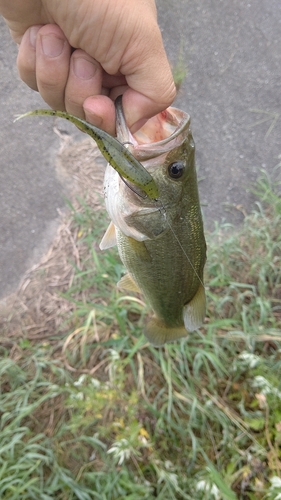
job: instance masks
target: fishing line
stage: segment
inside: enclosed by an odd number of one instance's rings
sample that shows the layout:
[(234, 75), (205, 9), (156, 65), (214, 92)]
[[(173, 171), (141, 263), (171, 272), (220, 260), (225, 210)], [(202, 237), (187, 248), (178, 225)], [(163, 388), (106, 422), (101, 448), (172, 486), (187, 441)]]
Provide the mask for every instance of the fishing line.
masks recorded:
[[(160, 199), (158, 199), (154, 201), (159, 201), (161, 203), (162, 207), (159, 208), (160, 214), (162, 209), (163, 210), (163, 214), (168, 225), (173, 235), (180, 247), (182, 251), (199, 281), (201, 285), (205, 288), (203, 283), (195, 268), (180, 241), (167, 218), (167, 213), (165, 208), (164, 205)], [(119, 173), (120, 176), (122, 180), (127, 186), (132, 191), (138, 196), (143, 199), (147, 197), (147, 195), (144, 196), (138, 192), (125, 180), (123, 176)], [(134, 145), (129, 141), (128, 141), (121, 143), (125, 146), (130, 145)]]
[[(163, 206), (159, 208), (160, 214), (162, 209), (163, 210), (163, 214), (168, 225), (174, 237), (178, 243), (182, 251), (189, 263), (191, 267), (198, 279), (202, 286), (205, 288), (203, 283), (195, 268), (187, 254), (178, 237), (174, 231), (167, 217), (167, 213), (165, 208), (164, 205), (160, 199), (154, 201), (159, 201), (161, 204)], [(120, 173), (119, 174), (122, 180), (127, 186), (130, 189), (137, 195), (141, 198), (143, 199), (147, 197), (147, 195), (143, 196), (139, 193), (127, 182), (126, 181)]]
[(147, 196), (144, 192), (144, 194), (139, 194), (141, 193), (137, 191), (135, 187), (134, 189), (125, 178), (118, 172), (119, 175), (122, 180), (126, 185), (129, 189), (141, 198), (143, 199), (147, 198)]
[(165, 220), (167, 223), (171, 231), (179, 245), (183, 253), (187, 259), (190, 265), (198, 279), (202, 286), (205, 288), (203, 283), (195, 268), (187, 254), (178, 237), (174, 231), (169, 221), (168, 220), (166, 210), (161, 200), (158, 200), (162, 203), (162, 207), (159, 210), (163, 209), (165, 218)]

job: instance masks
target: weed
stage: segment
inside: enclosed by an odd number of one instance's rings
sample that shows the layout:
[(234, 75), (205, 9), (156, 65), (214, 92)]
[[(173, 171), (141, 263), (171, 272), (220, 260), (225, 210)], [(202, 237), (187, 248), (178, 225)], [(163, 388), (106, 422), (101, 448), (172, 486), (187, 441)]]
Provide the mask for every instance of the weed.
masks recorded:
[(64, 300), (71, 304), (63, 319), (63, 336), (53, 331), (41, 341), (24, 335), (20, 341), (10, 338), (13, 348), (9, 353), (6, 339), (1, 340), (0, 383), (0, 498), (4, 500), (20, 499), (99, 500), (131, 499), (212, 500), (271, 500), (281, 498), (281, 461), (280, 454), (281, 432), (281, 359), (279, 343), (281, 338), (281, 211), (278, 182), (272, 184), (266, 173), (262, 172), (255, 189), (258, 200), (252, 213), (247, 216), (239, 232), (222, 225), (208, 236), (208, 261), (205, 280), (207, 285), (208, 313), (205, 325), (190, 337), (157, 349), (148, 344), (142, 333), (143, 318), (151, 312), (139, 296), (120, 295), (115, 286), (123, 270), (116, 251), (101, 253), (96, 245), (106, 224), (102, 211), (93, 211), (82, 203), (79, 213), (73, 210), (72, 234), (76, 235), (74, 271), (69, 288), (62, 293)]

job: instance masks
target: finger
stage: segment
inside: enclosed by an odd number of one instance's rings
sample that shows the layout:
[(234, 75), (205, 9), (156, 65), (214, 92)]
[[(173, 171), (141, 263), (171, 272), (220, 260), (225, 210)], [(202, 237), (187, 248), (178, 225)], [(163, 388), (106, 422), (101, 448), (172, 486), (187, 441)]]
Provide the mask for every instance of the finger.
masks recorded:
[(86, 120), (90, 123), (104, 130), (110, 134), (115, 136), (115, 109), (114, 102), (107, 96), (102, 95), (100, 96), (93, 96), (86, 99), (83, 106), (85, 114)]
[(73, 52), (70, 62), (70, 68), (65, 93), (65, 107), (68, 112), (80, 118), (85, 118), (83, 107), (83, 103), (89, 96), (101, 94), (102, 86), (102, 79), (103, 71), (99, 63), (94, 59), (83, 51), (78, 49)]
[(25, 33), (31, 26), (42, 25), (52, 22), (50, 13), (44, 8), (44, 1), (32, 0), (13, 0), (9, 1), (5, 0), (0, 0), (0, 13), (4, 18), (9, 28), (11, 35), (16, 43), (20, 44), (21, 40)]
[(109, 96), (114, 102), (118, 96), (122, 95), (127, 91), (128, 87), (128, 85), (120, 85), (112, 88), (109, 94)]
[(124, 113), (127, 124), (130, 129), (132, 133), (135, 133), (138, 129), (142, 127), (148, 119), (162, 111), (168, 107), (166, 102), (161, 101), (156, 102), (156, 100), (146, 96), (129, 88), (123, 93), (123, 105)]
[(153, 40), (145, 45), (146, 49), (141, 52), (133, 61), (127, 61), (124, 65), (120, 67), (120, 71), (126, 75), (126, 80), (129, 87), (124, 94), (123, 103), (125, 115), (129, 126), (133, 132), (139, 128), (140, 122), (153, 116), (162, 111), (171, 105), (176, 95), (176, 90), (170, 66), (165, 52), (159, 27), (155, 25), (153, 30), (149, 31), (151, 37), (153, 34)]
[[(152, 82), (143, 81), (143, 85), (139, 85), (139, 81), (135, 88), (129, 85), (123, 96), (123, 107), (127, 123), (132, 132), (133, 133), (143, 125), (147, 119), (159, 113), (171, 105), (176, 95), (176, 91), (173, 79), (171, 73), (167, 72), (166, 75), (166, 85), (163, 89), (162, 85), (158, 81), (157, 75), (152, 76)], [(153, 81), (155, 85), (154, 89), (150, 86)], [(155, 93), (156, 88), (160, 89), (158, 93)], [(129, 78), (127, 78), (128, 82), (129, 84)]]
[(42, 97), (49, 106), (57, 110), (65, 110), (64, 97), (68, 76), (71, 52), (71, 48), (61, 29), (56, 25), (49, 24), (42, 27), (37, 34), (36, 43), (36, 77), (38, 89)]
[(103, 77), (102, 84), (104, 88), (111, 89), (115, 87), (123, 85), (127, 85), (126, 79), (125, 76), (121, 75), (110, 75), (103, 71)]
[(20, 43), (19, 48), (17, 59), (17, 64), (18, 70), (20, 77), (30, 88), (34, 90), (38, 90), (37, 86), (36, 75), (36, 41), (37, 35), (42, 25), (36, 25), (38, 26), (33, 26), (26, 31), (22, 38)]

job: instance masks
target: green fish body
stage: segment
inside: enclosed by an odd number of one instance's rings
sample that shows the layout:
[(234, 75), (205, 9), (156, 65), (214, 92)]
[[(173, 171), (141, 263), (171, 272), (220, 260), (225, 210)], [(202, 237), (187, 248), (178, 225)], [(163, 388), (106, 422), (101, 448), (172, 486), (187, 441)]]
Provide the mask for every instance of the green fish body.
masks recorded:
[(203, 282), (203, 271), (206, 259), (206, 246), (199, 200), (195, 162), (195, 148), (190, 129), (190, 120), (187, 114), (175, 108), (170, 108), (152, 119), (138, 132), (133, 137), (125, 125), (121, 104), (117, 104), (117, 138), (127, 144), (130, 151), (143, 165), (153, 178), (158, 188), (158, 199), (154, 200), (145, 197), (132, 186), (125, 184), (111, 166), (107, 167), (104, 186), (106, 207), (112, 221), (100, 245), (102, 249), (108, 248), (116, 243), (122, 261), (129, 273), (118, 282), (120, 288), (142, 292), (146, 300), (151, 306), (155, 315), (146, 325), (144, 333), (152, 344), (159, 346), (182, 337), (201, 326), (205, 316), (205, 292)]

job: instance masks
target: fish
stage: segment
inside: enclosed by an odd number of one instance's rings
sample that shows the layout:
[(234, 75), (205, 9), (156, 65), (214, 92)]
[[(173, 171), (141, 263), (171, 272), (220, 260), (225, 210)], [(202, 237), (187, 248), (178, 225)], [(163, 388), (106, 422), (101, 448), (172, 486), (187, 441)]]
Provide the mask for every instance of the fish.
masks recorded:
[(44, 109), (31, 111), (17, 117), (16, 120), (24, 117), (37, 115), (61, 117), (71, 122), (94, 139), (102, 154), (109, 163), (105, 171), (104, 190), (105, 205), (111, 222), (100, 244), (101, 251), (117, 244), (120, 258), (128, 272), (121, 279), (118, 284), (118, 288), (142, 293), (154, 312), (154, 316), (145, 323), (144, 332), (148, 340), (156, 347), (186, 336), (201, 326), (206, 315), (206, 303), (203, 273), (206, 260), (206, 248), (195, 166), (195, 147), (190, 127), (190, 118), (188, 114), (176, 108), (170, 107), (147, 121), (143, 127), (132, 136), (127, 126), (122, 106), (122, 95), (116, 99), (116, 121), (117, 139), (89, 123), (66, 112)]
[(158, 191), (157, 199), (148, 197), (141, 186), (137, 186), (129, 181), (124, 182), (117, 170), (108, 165), (105, 172), (104, 187), (105, 206), (111, 220), (110, 224), (100, 244), (101, 251), (107, 249), (117, 244), (118, 252), (127, 272), (117, 284), (118, 288), (141, 293), (155, 314), (144, 324), (144, 334), (151, 344), (158, 346), (185, 337), (203, 324), (206, 312), (206, 301), (203, 275), (206, 258), (206, 248), (195, 164), (195, 147), (190, 126), (190, 116), (182, 110), (170, 107), (147, 121), (145, 125), (133, 135), (127, 127), (122, 106), (122, 98), (116, 98), (116, 124), (117, 138), (143, 166), (155, 181)]

